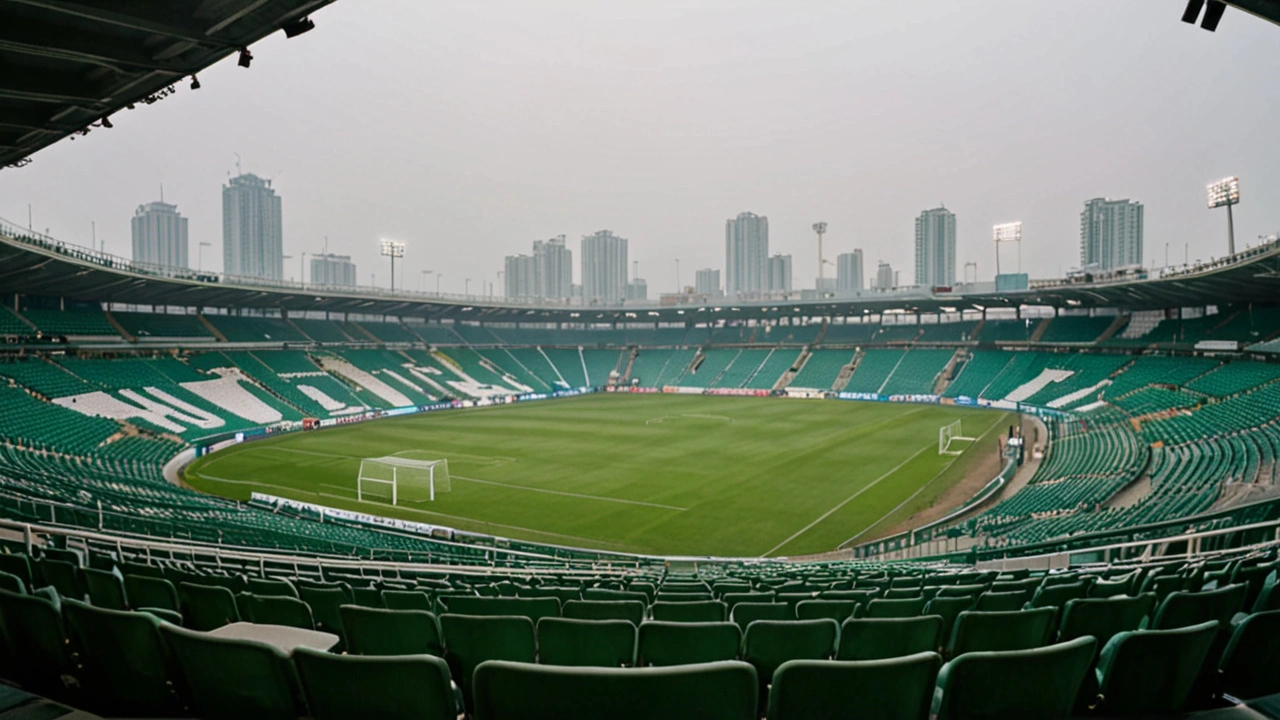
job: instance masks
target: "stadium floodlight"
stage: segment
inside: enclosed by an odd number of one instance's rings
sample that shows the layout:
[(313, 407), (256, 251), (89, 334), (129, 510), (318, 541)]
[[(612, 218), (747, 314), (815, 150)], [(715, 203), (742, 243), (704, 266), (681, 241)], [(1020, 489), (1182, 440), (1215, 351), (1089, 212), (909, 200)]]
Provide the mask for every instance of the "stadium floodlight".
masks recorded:
[(394, 293), (395, 267), (395, 259), (404, 257), (405, 246), (404, 242), (385, 239), (380, 240), (380, 255), (389, 257), (391, 262), (391, 289)]
[(1231, 207), (1240, 202), (1239, 177), (1228, 177), (1212, 183), (1207, 186), (1207, 204), (1209, 209), (1214, 209), (1225, 206), (1227, 210), (1228, 222), (1228, 241), (1229, 255), (1235, 255), (1233, 216)]
[(817, 292), (819, 297), (823, 297), (825, 283), (824, 280), (824, 263), (822, 243), (824, 235), (827, 229), (827, 222), (817, 222), (812, 225), (812, 229), (816, 232), (818, 239), (818, 263), (819, 267)]
[(282, 28), (287, 38), (292, 38), (314, 29), (315, 23), (308, 17), (304, 17), (299, 20), (282, 25)]
[(1017, 243), (1018, 247), (1019, 261), (1019, 271), (1020, 269), (1020, 250), (1022, 238), (1022, 222), (1019, 221), (997, 224), (993, 226), (993, 238), (996, 245), (996, 275), (1000, 276), (1000, 245), (1004, 243)]

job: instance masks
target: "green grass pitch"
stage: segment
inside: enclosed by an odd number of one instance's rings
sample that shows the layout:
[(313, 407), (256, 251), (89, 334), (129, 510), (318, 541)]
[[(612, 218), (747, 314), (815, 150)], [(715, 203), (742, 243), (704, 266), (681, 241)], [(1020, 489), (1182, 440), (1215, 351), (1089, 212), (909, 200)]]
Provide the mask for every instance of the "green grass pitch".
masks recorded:
[[(335, 507), (541, 542), (640, 553), (737, 556), (795, 555), (829, 551), (873, 525), (883, 530), (933, 502), (944, 490), (960, 480), (980, 453), (995, 453), (994, 439), (1012, 419), (1006, 412), (940, 406), (764, 398), (661, 395), (599, 394), (572, 398), (406, 416), (254, 441), (205, 456), (186, 470), (186, 481), (198, 489), (241, 500), (254, 491)], [(437, 495), (436, 501), (397, 505), (356, 500), (355, 481), (361, 459), (395, 454), (418, 459), (448, 459), (453, 491)], [(960, 457), (937, 455), (938, 428), (959, 418), (965, 435), (980, 438)]]

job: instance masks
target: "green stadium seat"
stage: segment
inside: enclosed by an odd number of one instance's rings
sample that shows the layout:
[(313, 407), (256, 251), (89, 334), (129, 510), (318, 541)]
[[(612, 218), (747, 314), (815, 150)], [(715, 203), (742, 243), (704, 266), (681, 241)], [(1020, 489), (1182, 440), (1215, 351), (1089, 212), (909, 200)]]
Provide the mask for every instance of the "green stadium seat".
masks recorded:
[(848, 718), (926, 720), (929, 714), (933, 690), (941, 662), (940, 656), (935, 653), (919, 653), (893, 659), (864, 661), (828, 661), (794, 660), (783, 663), (774, 673), (767, 714), (767, 720), (842, 720)]
[(536, 626), (539, 662), (550, 665), (609, 667), (634, 666), (636, 657), (637, 632), (635, 624), (627, 620), (592, 620), (557, 618), (541, 618)]
[(179, 670), (170, 660), (168, 647), (160, 634), (160, 621), (149, 613), (129, 612), (92, 606), (67, 599), (61, 606), (72, 645), (77, 648), (81, 666), (78, 677), (92, 709), (105, 715), (134, 717), (147, 716), (179, 716), (183, 714), (183, 704), (176, 692)]
[(529, 720), (533, 718), (608, 718), (612, 720), (637, 720), (684, 717), (706, 720), (757, 720), (756, 675), (751, 665), (734, 661), (716, 662), (684, 667), (612, 668), (570, 668), (510, 662), (491, 661), (480, 664), (475, 673), (475, 720)]
[(1030, 610), (999, 612), (987, 612), (971, 611), (963, 612), (957, 617), (947, 649), (948, 656), (953, 658), (965, 653), (1024, 650), (1040, 647), (1050, 641), (1057, 612), (1052, 608), (1039, 608)]
[(786, 603), (765, 603), (744, 602), (734, 605), (729, 619), (745, 631), (746, 627), (752, 622), (758, 620), (791, 620), (796, 619), (796, 615)]
[(679, 602), (673, 603), (655, 602), (650, 608), (652, 619), (659, 621), (684, 622), (720, 622), (725, 620), (727, 615), (727, 605), (720, 601), (710, 600), (697, 602)]
[(1098, 580), (1089, 588), (1088, 598), (1108, 598), (1124, 596), (1129, 596), (1132, 585), (1132, 581), (1128, 579), (1120, 580)]
[(222, 587), (179, 582), (178, 592), (183, 614), (185, 626), (195, 630), (208, 631), (241, 620), (235, 597), (229, 589)]
[(735, 605), (740, 602), (763, 603), (773, 603), (775, 598), (775, 593), (770, 591), (766, 592), (761, 592), (749, 591), (747, 592), (733, 592), (725, 593), (720, 599), (726, 603), (729, 612), (731, 613)]
[(1088, 584), (1081, 581), (1075, 582), (1045, 585), (1038, 589), (1029, 601), (1032, 608), (1045, 607), (1064, 607), (1066, 603), (1072, 600), (1085, 598), (1088, 591)]
[(932, 711), (938, 720), (1064, 720), (1070, 716), (1081, 684), (1093, 661), (1096, 642), (1088, 637), (1030, 650), (965, 653), (948, 662), (939, 673)]
[(37, 561), (35, 569), (41, 581), (38, 586), (46, 586), (53, 587), (61, 597), (69, 598), (82, 599), (86, 596), (82, 575), (78, 566), (69, 562), (58, 560), (45, 559)]
[(945, 586), (941, 587), (936, 597), (975, 597), (987, 591), (987, 584), (956, 584), (958, 585)]
[(571, 600), (564, 603), (562, 610), (563, 617), (568, 618), (590, 620), (609, 620), (613, 619), (630, 621), (634, 625), (639, 626), (643, 621), (646, 610), (646, 606), (638, 601), (613, 601)]
[(294, 597), (285, 595), (269, 596), (260, 596), (248, 594), (245, 600), (247, 619), (254, 623), (287, 626), (310, 630), (315, 630), (314, 618), (309, 605)]
[(910, 587), (908, 588), (890, 588), (881, 596), (885, 600), (900, 600), (925, 598), (922, 587)]
[(448, 664), (442, 658), (429, 655), (404, 655), (396, 657), (375, 657), (339, 655), (299, 647), (292, 655), (310, 713), (313, 720), (347, 720), (364, 717), (386, 720), (455, 720), (457, 713)]
[(973, 609), (979, 611), (1004, 611), (1002, 612), (1021, 610), (1031, 598), (1030, 592), (1023, 590), (1000, 592), (989, 591), (978, 596)]
[(436, 616), (430, 612), (418, 610), (390, 610), (343, 604), (340, 608), (347, 652), (357, 655), (412, 655), (425, 654), (444, 656), (444, 651), (440, 629)]
[(956, 620), (960, 613), (973, 610), (976, 600), (971, 596), (949, 597), (937, 596), (927, 604), (921, 614), (928, 615), (934, 615), (942, 618), (943, 622), (941, 637), (949, 639)]
[(694, 602), (714, 600), (714, 596), (710, 591), (696, 592), (662, 592), (660, 589), (655, 598), (655, 602)]
[(1178, 591), (1170, 593), (1159, 606), (1151, 624), (1152, 629), (1162, 630), (1195, 625), (1210, 620), (1217, 620), (1224, 628), (1229, 626), (1234, 615), (1241, 610), (1247, 589), (1244, 584), (1235, 584), (1212, 590), (1197, 592), (1188, 592)]
[[(528, 598), (555, 598), (561, 601), (562, 608), (565, 603), (572, 601), (581, 601), (582, 593), (579, 589), (570, 587), (519, 587), (517, 591), (517, 597)], [(647, 606), (647, 602), (642, 603)]]
[(836, 659), (854, 661), (888, 659), (924, 652), (935, 652), (942, 644), (943, 619), (935, 614), (910, 618), (858, 619), (847, 620), (842, 624)]
[(114, 572), (84, 567), (81, 571), (89, 600), (94, 606), (114, 610), (125, 610), (131, 606), (126, 597), (126, 590), (121, 576)]
[(299, 598), (299, 593), (293, 584), (285, 580), (257, 578), (248, 578), (248, 592), (256, 596), (265, 597), (275, 596)]
[(439, 618), (445, 649), (445, 657), (450, 667), (453, 679), (461, 689), (468, 712), (474, 713), (472, 682), (477, 667), (485, 661), (498, 660), (532, 663), (536, 661), (535, 624), (528, 616), (476, 616), (445, 614)]
[(733, 622), (712, 622), (698, 623), (649, 621), (640, 624), (638, 634), (638, 664), (646, 666), (664, 666), (705, 663), (737, 659), (742, 640), (742, 630)]
[(56, 700), (66, 698), (69, 693), (62, 680), (63, 675), (73, 675), (73, 663), (68, 651), (67, 636), (58, 604), (40, 595), (26, 595), (0, 590), (0, 628), (10, 650), (18, 660), (12, 668), (23, 687)]
[(0, 571), (0, 590), (4, 590), (18, 594), (27, 594), (28, 587), (21, 578), (16, 575), (6, 572)]
[(923, 597), (908, 599), (874, 599), (869, 602), (864, 617), (872, 619), (902, 618), (920, 616), (927, 602)]
[(743, 638), (742, 659), (756, 668), (762, 703), (767, 700), (768, 687), (777, 668), (788, 660), (827, 660), (834, 656), (839, 636), (839, 625), (832, 619), (813, 620), (790, 620), (786, 621), (758, 620), (747, 626)]
[(1259, 591), (1257, 598), (1252, 605), (1251, 612), (1255, 613), (1276, 610), (1280, 610), (1280, 592), (1275, 589), (1278, 583), (1276, 574), (1272, 574), (1267, 577)]
[(1183, 710), (1193, 689), (1218, 630), (1217, 622), (1211, 621), (1170, 630), (1127, 631), (1115, 635), (1102, 650), (1096, 667), (1099, 686), (1099, 712), (1109, 715), (1169, 714)]
[(1082, 598), (1068, 601), (1062, 609), (1058, 632), (1058, 641), (1063, 642), (1091, 635), (1098, 641), (1100, 650), (1113, 637), (1121, 632), (1140, 629), (1155, 605), (1155, 594), (1144, 594), (1136, 597), (1121, 596), (1106, 598)]
[(858, 602), (853, 600), (837, 600), (815, 599), (800, 602), (796, 607), (796, 618), (801, 620), (818, 619), (828, 618), (840, 623), (847, 619), (855, 617), (860, 606)]
[(488, 616), (523, 616), (535, 623), (543, 617), (560, 617), (560, 601), (555, 598), (448, 597), (443, 600), (449, 613), (457, 615)]
[(310, 609), (316, 630), (337, 635), (341, 637), (345, 636), (340, 608), (349, 602), (346, 595), (340, 587), (323, 588), (304, 586), (297, 587), (300, 598)]
[(352, 587), (352, 596), (353, 604), (371, 608), (386, 608), (382, 591), (373, 587)]
[(581, 599), (588, 600), (623, 600), (640, 601), (647, 605), (651, 604), (651, 599), (646, 593), (640, 592), (634, 592), (601, 588), (586, 588), (581, 593)]
[(171, 582), (162, 578), (126, 574), (123, 579), (126, 596), (134, 609), (153, 608), (180, 612), (180, 607), (177, 590)]
[(23, 581), (25, 587), (29, 589), (34, 587), (32, 567), (30, 560), (27, 555), (6, 553), (0, 552), (0, 571), (15, 575)]
[(431, 611), (435, 608), (429, 593), (419, 590), (384, 590), (381, 594), (384, 607), (389, 610), (412, 610)]
[(1249, 615), (1235, 626), (1219, 664), (1222, 691), (1237, 699), (1250, 699), (1280, 693), (1280, 611), (1269, 611)]
[(301, 713), (296, 699), (300, 697), (295, 670), (287, 655), (275, 647), (264, 643), (216, 637), (205, 633), (164, 624), (159, 627), (180, 667), (197, 716), (214, 720), (235, 720), (249, 717), (264, 720), (295, 720)]

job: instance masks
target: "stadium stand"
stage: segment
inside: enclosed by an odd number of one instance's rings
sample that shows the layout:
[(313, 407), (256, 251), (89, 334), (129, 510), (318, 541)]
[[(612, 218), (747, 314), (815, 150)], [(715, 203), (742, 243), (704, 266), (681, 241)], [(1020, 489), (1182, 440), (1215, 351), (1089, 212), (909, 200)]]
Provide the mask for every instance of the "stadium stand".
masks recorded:
[(830, 389), (833, 385), (842, 368), (853, 360), (853, 354), (847, 351), (821, 349), (812, 351), (804, 365), (792, 380), (790, 386), (799, 388)]

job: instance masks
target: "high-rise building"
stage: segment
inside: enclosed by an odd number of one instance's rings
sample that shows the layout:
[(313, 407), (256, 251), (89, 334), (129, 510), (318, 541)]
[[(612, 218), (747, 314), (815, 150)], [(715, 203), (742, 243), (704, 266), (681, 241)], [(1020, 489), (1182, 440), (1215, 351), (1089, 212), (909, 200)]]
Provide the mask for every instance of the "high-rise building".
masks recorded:
[(881, 261), (878, 265), (876, 279), (876, 288), (883, 290), (891, 289), (896, 286), (894, 270), (889, 263)]
[(720, 271), (717, 269), (706, 268), (695, 271), (695, 293), (709, 297), (719, 297), (722, 293), (720, 283)]
[(533, 242), (533, 256), (535, 263), (535, 275), (536, 295), (545, 298), (569, 298), (572, 293), (572, 254), (566, 245), (566, 240), (564, 234), (548, 240), (537, 240)]
[(188, 221), (177, 212), (177, 206), (159, 201), (138, 206), (132, 219), (132, 258), (134, 262), (178, 268), (189, 268), (188, 249)]
[(542, 297), (541, 289), (538, 282), (537, 261), (535, 257), (523, 254), (506, 256), (504, 268), (504, 295), (509, 298), (533, 298)]
[(840, 292), (850, 292), (863, 290), (864, 284), (863, 253), (861, 249), (856, 249), (849, 253), (842, 253), (837, 256), (837, 267), (836, 290)]
[(790, 292), (792, 288), (792, 260), (791, 255), (776, 254), (767, 259), (767, 283), (766, 290), (770, 292)]
[(353, 287), (357, 285), (357, 269), (350, 256), (325, 253), (312, 256), (310, 274), (310, 282), (314, 285), (319, 285)]
[(1125, 199), (1095, 198), (1086, 202), (1081, 217), (1081, 268), (1105, 270), (1143, 264), (1143, 204)]
[(584, 236), (582, 242), (581, 275), (584, 301), (588, 304), (600, 302), (616, 302), (626, 298), (627, 286), (628, 241), (607, 230), (601, 230), (592, 235)]
[(281, 199), (271, 187), (271, 181), (246, 173), (230, 179), (227, 185), (223, 186), (223, 235), (224, 271), (227, 275), (281, 280), (283, 276), (283, 256)]
[(949, 287), (955, 285), (956, 267), (956, 215), (943, 207), (923, 211), (916, 220), (915, 247), (915, 284), (928, 288), (944, 286)]
[(726, 246), (725, 293), (729, 295), (749, 295), (762, 293), (771, 289), (769, 269), (768, 242), (768, 218), (744, 211), (735, 218), (726, 221)]
[(626, 300), (643, 300), (647, 299), (647, 282), (643, 279), (636, 278), (627, 284), (626, 289)]

